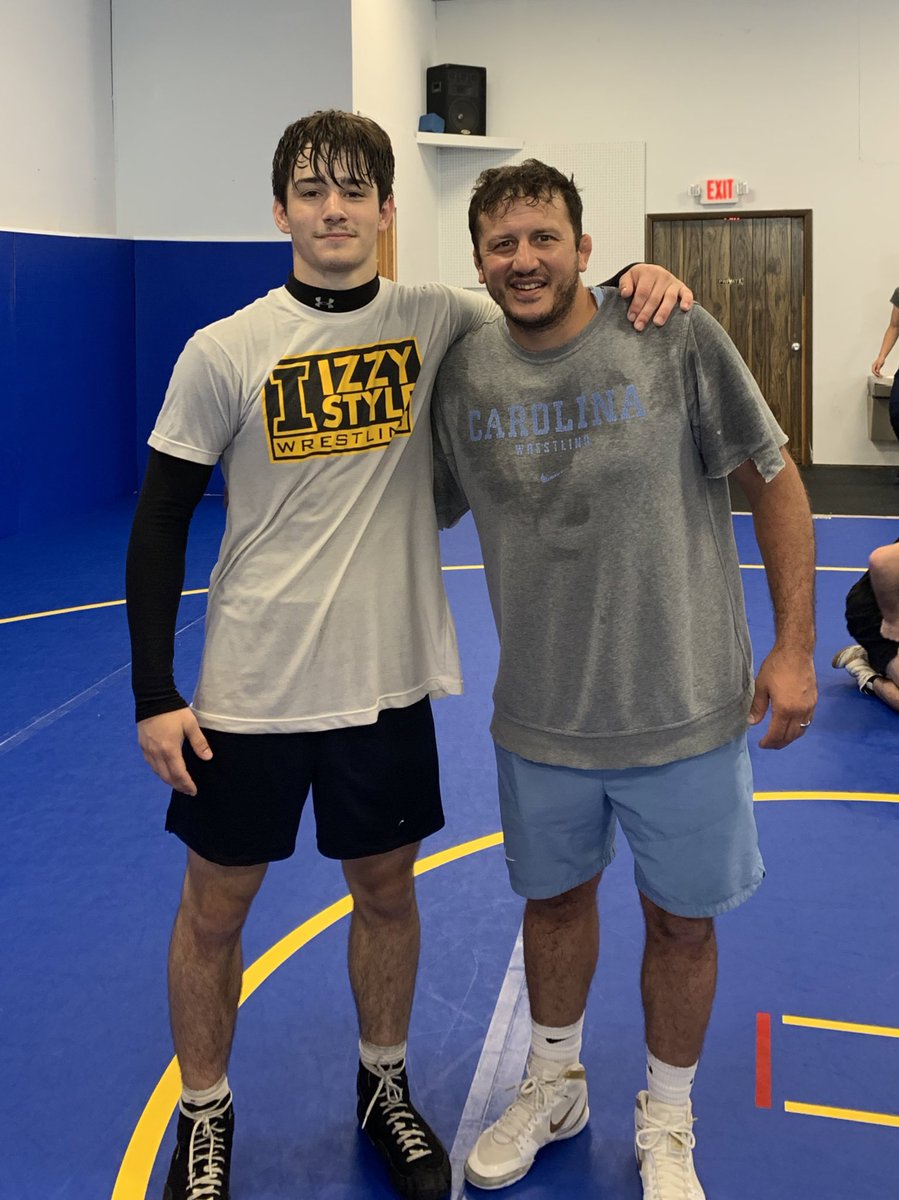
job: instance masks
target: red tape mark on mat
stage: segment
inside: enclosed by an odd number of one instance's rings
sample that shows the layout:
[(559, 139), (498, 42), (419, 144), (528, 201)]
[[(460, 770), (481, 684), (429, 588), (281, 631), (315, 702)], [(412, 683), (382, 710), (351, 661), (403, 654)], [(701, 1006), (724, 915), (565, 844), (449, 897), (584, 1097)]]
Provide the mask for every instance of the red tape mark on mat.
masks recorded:
[(771, 1108), (772, 1102), (771, 1063), (771, 1017), (769, 1013), (758, 1012), (756, 1018), (756, 1108)]

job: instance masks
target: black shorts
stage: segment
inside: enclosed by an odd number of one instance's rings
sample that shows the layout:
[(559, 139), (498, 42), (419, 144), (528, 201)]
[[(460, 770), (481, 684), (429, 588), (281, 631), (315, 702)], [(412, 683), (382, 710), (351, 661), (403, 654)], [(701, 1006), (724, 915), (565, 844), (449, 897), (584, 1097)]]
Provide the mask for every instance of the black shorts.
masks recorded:
[(293, 854), (301, 813), (311, 786), (319, 851), (326, 857), (345, 860), (383, 853), (416, 842), (444, 827), (431, 703), (427, 697), (408, 707), (382, 710), (376, 723), (317, 732), (278, 734), (236, 734), (203, 729), (214, 756), (208, 761), (199, 760), (187, 743), (184, 747), (185, 764), (198, 789), (196, 798), (173, 791), (165, 826), (204, 859), (223, 865), (255, 865), (288, 858)]
[(882, 615), (871, 584), (870, 575), (866, 572), (849, 591), (846, 598), (846, 624), (851, 636), (867, 653), (870, 664), (878, 672), (885, 675), (887, 666), (899, 652), (899, 643), (883, 637), (880, 631)]

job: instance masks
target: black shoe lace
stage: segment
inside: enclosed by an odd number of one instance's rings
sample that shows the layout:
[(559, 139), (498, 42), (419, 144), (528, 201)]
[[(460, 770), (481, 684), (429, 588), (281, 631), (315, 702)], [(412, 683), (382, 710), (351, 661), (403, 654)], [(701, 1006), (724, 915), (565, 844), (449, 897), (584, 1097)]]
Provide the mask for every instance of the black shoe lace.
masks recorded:
[(405, 1064), (387, 1066), (376, 1066), (367, 1068), (378, 1078), (378, 1084), (361, 1122), (363, 1130), (376, 1104), (383, 1115), (388, 1128), (405, 1156), (408, 1164), (431, 1153), (420, 1119), (399, 1081)]
[(194, 1120), (188, 1148), (188, 1163), (187, 1200), (218, 1200), (223, 1194), (223, 1176), (226, 1165), (225, 1123), (221, 1120), (224, 1111), (213, 1111)]

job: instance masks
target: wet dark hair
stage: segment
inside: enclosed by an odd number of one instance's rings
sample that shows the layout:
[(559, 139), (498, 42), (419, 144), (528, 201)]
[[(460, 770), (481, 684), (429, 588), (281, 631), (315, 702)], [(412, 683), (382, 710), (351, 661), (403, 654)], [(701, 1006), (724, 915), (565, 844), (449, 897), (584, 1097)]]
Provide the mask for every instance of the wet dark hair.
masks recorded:
[(394, 155), (389, 137), (382, 128), (370, 119), (357, 114), (332, 109), (318, 111), (296, 121), (285, 129), (274, 155), (272, 167), (272, 194), (286, 207), (289, 188), (292, 184), (297, 160), (301, 157), (308, 158), (312, 171), (323, 178), (335, 179), (338, 159), (353, 178), (376, 188), (380, 206), (392, 195), (395, 169)]
[(535, 159), (529, 159), (519, 164), (487, 169), (481, 173), (474, 185), (468, 212), (468, 223), (475, 254), (479, 258), (479, 217), (483, 214), (492, 216), (503, 213), (516, 201), (521, 200), (531, 204), (546, 203), (558, 194), (563, 199), (574, 231), (575, 244), (579, 246), (581, 240), (583, 207), (579, 191), (572, 176), (568, 177), (558, 170)]

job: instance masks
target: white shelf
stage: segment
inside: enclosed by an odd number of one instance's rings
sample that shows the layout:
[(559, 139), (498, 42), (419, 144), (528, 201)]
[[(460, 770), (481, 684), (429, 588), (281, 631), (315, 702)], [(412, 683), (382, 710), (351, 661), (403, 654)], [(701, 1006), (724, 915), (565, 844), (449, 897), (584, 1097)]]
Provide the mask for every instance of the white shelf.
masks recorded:
[(514, 151), (521, 149), (524, 144), (523, 140), (503, 137), (438, 133), (420, 132), (416, 132), (416, 142), (422, 145), (432, 145), (447, 149), (505, 150)]

